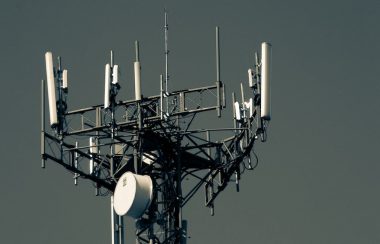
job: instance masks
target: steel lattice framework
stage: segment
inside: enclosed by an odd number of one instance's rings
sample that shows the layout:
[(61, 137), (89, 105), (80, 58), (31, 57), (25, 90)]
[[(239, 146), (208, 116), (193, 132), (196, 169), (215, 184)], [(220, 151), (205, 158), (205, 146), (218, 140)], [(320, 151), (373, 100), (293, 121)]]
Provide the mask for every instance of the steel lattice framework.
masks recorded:
[[(244, 100), (244, 95), (242, 90), (242, 100), (238, 102), (233, 92), (233, 128), (192, 129), (192, 125), (198, 113), (214, 111), (219, 118), (226, 105), (225, 87), (219, 76), (219, 33), (217, 28), (216, 38), (217, 52), (217, 79), (208, 86), (171, 92), (167, 90), (168, 75), (161, 76), (161, 90), (160, 95), (127, 101), (117, 101), (117, 93), (120, 88), (119, 84), (111, 84), (110, 106), (105, 109), (103, 104), (71, 111), (67, 110), (66, 101), (67, 87), (62, 86), (62, 68), (60, 62), (55, 74), (59, 96), (57, 104), (58, 123), (51, 128), (45, 127), (45, 94), (44, 81), (42, 81), (42, 123), (41, 142), (42, 168), (48, 159), (61, 165), (73, 173), (75, 185), (79, 178), (91, 180), (94, 184), (96, 195), (110, 195), (111, 199), (117, 183), (122, 174), (128, 171), (141, 175), (149, 175), (153, 182), (153, 200), (143, 216), (136, 221), (136, 233), (137, 243), (185, 243), (187, 222), (183, 220), (181, 210), (201, 187), (205, 189), (205, 206), (210, 208), (212, 216), (216, 197), (222, 192), (231, 181), (235, 182), (238, 191), (240, 175), (246, 170), (253, 170), (257, 164), (257, 158), (253, 151), (254, 143), (258, 140), (265, 141), (268, 120), (260, 117), (260, 63), (257, 58), (252, 77), (254, 82), (250, 90), (251, 103)], [(112, 211), (113, 244), (124, 244), (123, 218)], [(221, 133), (230, 135), (224, 139), (212, 140), (212, 138), (219, 138)], [(192, 178), (186, 183), (192, 186), (182, 187), (186, 178)], [(88, 139), (95, 141), (91, 146)], [(111, 58), (111, 69), (113, 65), (113, 58)], [(87, 169), (90, 161), (90, 170)], [(168, 53), (166, 46), (166, 58)], [(167, 22), (165, 26), (167, 32)]]

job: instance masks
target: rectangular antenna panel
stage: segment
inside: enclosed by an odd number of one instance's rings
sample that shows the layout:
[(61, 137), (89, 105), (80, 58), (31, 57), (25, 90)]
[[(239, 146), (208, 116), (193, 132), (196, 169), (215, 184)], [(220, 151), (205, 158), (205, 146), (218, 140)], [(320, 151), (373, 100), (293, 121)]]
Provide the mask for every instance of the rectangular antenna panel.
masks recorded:
[(136, 62), (138, 61), (134, 62), (134, 66), (135, 80), (135, 99), (137, 100), (141, 100), (141, 76), (140, 71), (141, 67), (140, 66), (140, 62)]
[(112, 78), (112, 82), (113, 84), (117, 84), (119, 81), (119, 74), (118, 65), (114, 65), (113, 68)]
[(235, 102), (234, 107), (235, 105), (235, 116), (236, 120), (240, 120), (241, 118), (241, 114), (239, 102)]
[(253, 117), (253, 112), (254, 112), (253, 108), (254, 110), (253, 100), (251, 97), (248, 102), (245, 102), (245, 107), (248, 113), (249, 110), (249, 117)]
[(56, 90), (54, 77), (53, 60), (52, 53), (50, 52), (46, 52), (45, 56), (46, 70), (47, 81), (48, 97), (49, 103), (50, 119), (50, 123), (52, 127), (58, 124), (57, 114), (56, 99)]
[(62, 87), (63, 89), (67, 89), (68, 87), (68, 72), (65, 68), (65, 70), (63, 70), (62, 77), (62, 82), (63, 80)]
[(90, 152), (91, 156), (89, 168), (90, 174), (92, 174), (94, 170), (94, 166), (96, 167), (97, 165), (92, 158), (95, 156), (93, 155), (98, 153), (98, 150), (96, 142), (96, 138), (94, 137), (90, 137), (89, 140)]
[(248, 69), (248, 73), (249, 87), (252, 88), (254, 87), (253, 72), (253, 70), (252, 69)]
[(104, 108), (108, 108), (110, 104), (110, 77), (111, 73), (110, 64), (106, 64), (105, 69), (105, 83), (104, 100)]

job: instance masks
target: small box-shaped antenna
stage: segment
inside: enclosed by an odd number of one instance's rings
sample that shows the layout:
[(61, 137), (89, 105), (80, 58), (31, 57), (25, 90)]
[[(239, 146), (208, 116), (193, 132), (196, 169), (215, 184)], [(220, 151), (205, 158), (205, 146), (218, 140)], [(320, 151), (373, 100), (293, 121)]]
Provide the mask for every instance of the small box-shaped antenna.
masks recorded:
[(106, 64), (105, 69), (105, 83), (104, 100), (104, 107), (105, 109), (109, 107), (110, 103), (110, 81), (111, 71), (110, 64)]
[(117, 84), (119, 81), (119, 72), (118, 65), (114, 65), (112, 71), (112, 82), (113, 84)]
[(63, 80), (62, 87), (63, 89), (67, 89), (68, 87), (68, 71), (65, 69), (64, 68), (62, 75), (62, 82)]
[(93, 159), (96, 153), (97, 155), (98, 151), (97, 145), (96, 141), (96, 138), (94, 137), (90, 137), (89, 140), (89, 148), (91, 156), (89, 168), (90, 173), (91, 175), (94, 171), (94, 167), (98, 166), (97, 165), (94, 161)]
[(268, 42), (263, 42), (261, 46), (261, 118), (265, 120), (270, 120), (271, 118), (271, 114), (270, 93), (270, 73), (271, 51), (271, 44), (267, 43)]
[(47, 81), (48, 95), (49, 104), (50, 118), (50, 123), (52, 127), (55, 127), (58, 123), (57, 113), (56, 100), (56, 89), (54, 77), (53, 59), (52, 54), (51, 52), (46, 52), (45, 56), (46, 70)]

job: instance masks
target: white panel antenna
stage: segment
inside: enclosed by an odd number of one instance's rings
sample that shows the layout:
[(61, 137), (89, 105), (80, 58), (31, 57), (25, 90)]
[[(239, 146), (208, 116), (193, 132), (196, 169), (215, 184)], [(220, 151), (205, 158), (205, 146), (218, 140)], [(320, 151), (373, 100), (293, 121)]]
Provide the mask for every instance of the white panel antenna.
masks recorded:
[(248, 69), (248, 75), (249, 87), (252, 88), (254, 87), (254, 81), (253, 76), (254, 74), (252, 69)]
[(271, 44), (267, 43), (268, 42), (263, 42), (261, 46), (261, 118), (265, 120), (270, 120), (271, 118), (271, 114), (270, 93), (270, 73), (271, 51)]
[(119, 72), (118, 65), (114, 65), (112, 69), (112, 84), (117, 84), (119, 81)]
[(51, 52), (46, 52), (45, 57), (46, 68), (47, 84), (49, 105), (50, 117), (50, 123), (52, 127), (55, 127), (58, 123), (57, 113), (56, 100), (56, 89), (54, 77), (53, 59), (52, 54)]
[(65, 70), (63, 70), (62, 77), (62, 83), (63, 81), (62, 86), (63, 89), (67, 89), (68, 87), (68, 72), (65, 68)]
[(136, 61), (135, 63), (134, 61), (134, 65), (135, 81), (135, 99), (137, 100), (141, 100), (141, 75), (140, 70), (141, 72), (140, 62)]
[(245, 104), (245, 108), (248, 113), (249, 110), (249, 117), (253, 117), (253, 112), (254, 106), (252, 97), (251, 99), (250, 97), (249, 101), (244, 103)]
[(235, 116), (236, 120), (241, 120), (241, 113), (240, 106), (239, 102), (235, 102), (234, 104), (235, 108)]
[(95, 163), (93, 159), (94, 155), (98, 153), (97, 143), (96, 142), (96, 138), (94, 137), (90, 137), (89, 140), (89, 146), (90, 154), (91, 156), (89, 170), (90, 168), (90, 173), (91, 175), (94, 171), (94, 169), (97, 165), (97, 163)]
[(110, 64), (106, 64), (105, 69), (105, 82), (104, 99), (104, 107), (105, 109), (109, 107), (110, 105), (110, 83), (111, 69)]

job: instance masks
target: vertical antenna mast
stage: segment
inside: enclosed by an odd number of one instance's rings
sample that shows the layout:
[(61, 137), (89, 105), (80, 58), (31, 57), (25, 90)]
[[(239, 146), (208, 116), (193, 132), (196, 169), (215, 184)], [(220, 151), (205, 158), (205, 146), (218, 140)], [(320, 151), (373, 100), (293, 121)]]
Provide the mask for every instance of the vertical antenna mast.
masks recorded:
[(165, 91), (168, 92), (168, 82), (169, 78), (168, 63), (168, 56), (169, 52), (168, 47), (168, 17), (166, 9), (165, 10), (165, 24), (164, 28), (165, 32)]
[(113, 67), (114, 59), (113, 50), (111, 50), (110, 53), (110, 63), (111, 69)]
[(41, 161), (41, 167), (44, 168), (45, 168), (45, 129), (45, 91), (44, 80), (42, 80), (41, 83), (41, 156), (42, 154)]
[(166, 106), (166, 112), (168, 115), (169, 111), (169, 100), (167, 97), (169, 93), (168, 92), (168, 82), (169, 78), (168, 69), (168, 56), (169, 52), (168, 47), (168, 17), (166, 9), (163, 11), (165, 11), (164, 15), (165, 15), (164, 36), (165, 40), (165, 88)]
[(217, 81), (220, 81), (220, 56), (219, 39), (219, 28), (217, 25), (216, 30), (216, 73)]

